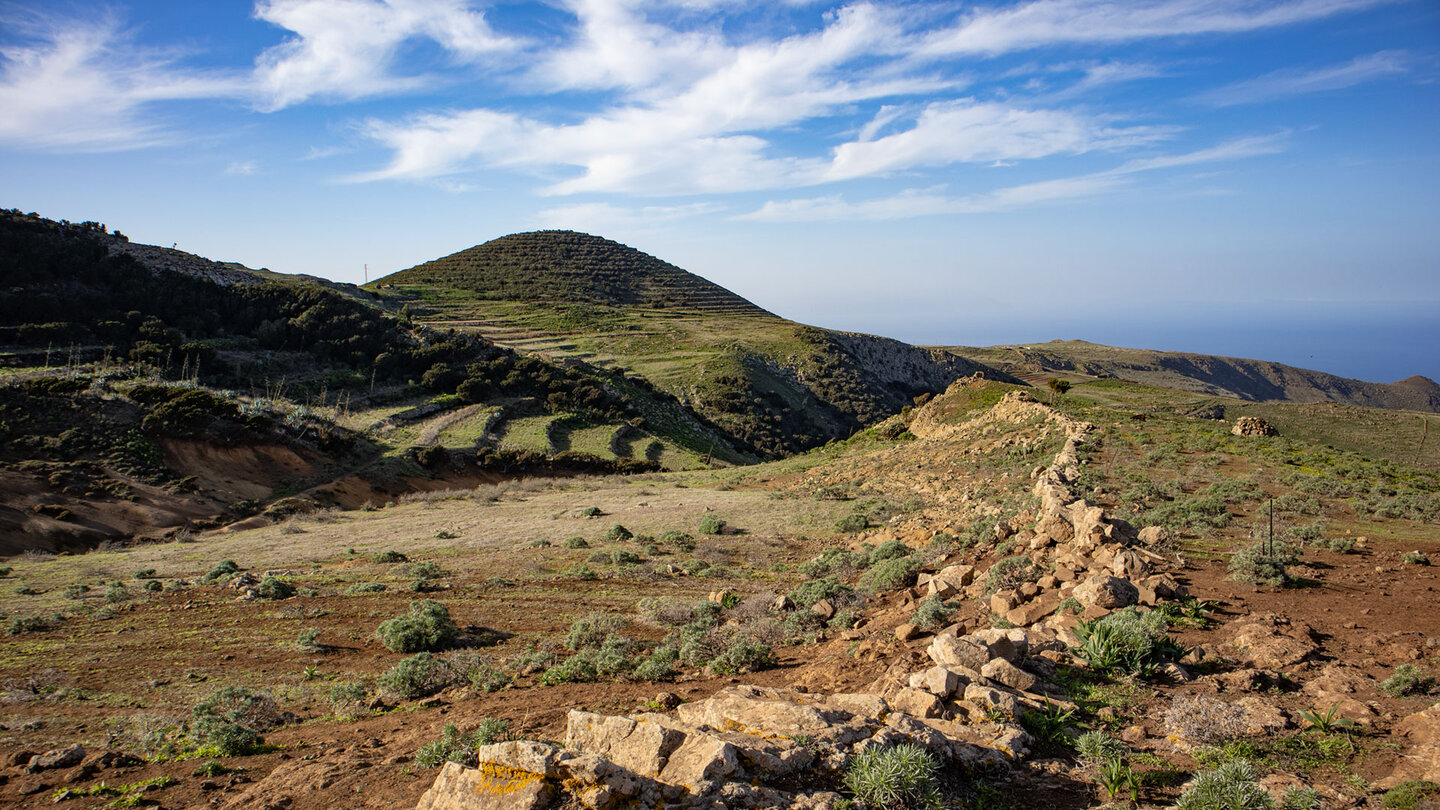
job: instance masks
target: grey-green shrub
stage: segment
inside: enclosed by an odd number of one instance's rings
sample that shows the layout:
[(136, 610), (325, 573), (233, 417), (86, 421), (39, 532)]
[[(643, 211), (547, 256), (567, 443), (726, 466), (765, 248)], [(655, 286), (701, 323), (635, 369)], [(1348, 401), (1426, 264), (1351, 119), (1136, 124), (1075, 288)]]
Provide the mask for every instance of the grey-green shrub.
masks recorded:
[(434, 694), (446, 688), (451, 682), (451, 670), (442, 659), (428, 652), (421, 652), (402, 660), (377, 678), (376, 685), (383, 690), (404, 699), (414, 699)]
[(563, 547), (567, 549), (581, 549), (588, 548), (589, 544), (584, 537), (578, 536), (572, 536), (563, 541)]
[(458, 628), (444, 605), (436, 600), (425, 600), (410, 603), (410, 613), (382, 622), (377, 631), (377, 636), (388, 649), (397, 652), (408, 653), (439, 650), (450, 646), (458, 636)]
[(1015, 589), (1026, 583), (1037, 581), (1041, 574), (1029, 558), (1022, 555), (1016, 555), (1003, 558), (994, 563), (987, 573), (985, 584), (986, 594), (993, 594), (1001, 590)]
[(357, 595), (383, 592), (387, 590), (388, 586), (383, 583), (373, 582), (366, 582), (362, 583), (356, 583), (352, 585), (347, 589), (346, 593), (350, 595)]
[(870, 522), (868, 516), (863, 513), (855, 512), (839, 518), (836, 523), (836, 531), (843, 533), (857, 533), (865, 530), (869, 528)]
[(130, 595), (123, 582), (116, 580), (108, 584), (104, 595), (104, 599), (107, 604), (113, 604), (125, 601), (129, 599)]
[(917, 628), (930, 632), (938, 631), (948, 625), (956, 611), (938, 596), (930, 596), (921, 602), (912, 615), (910, 621)]
[(1167, 634), (1168, 626), (1163, 615), (1156, 611), (1141, 611), (1129, 607), (1091, 622), (1080, 622), (1073, 630), (1082, 643), (1074, 651), (1077, 656), (1084, 659), (1091, 668), (1103, 673), (1120, 673), (1144, 676), (1150, 674), (1161, 664), (1181, 658), (1187, 651), (1171, 640)]
[(713, 535), (718, 535), (724, 532), (727, 524), (724, 520), (713, 514), (707, 514), (702, 519), (698, 527), (700, 534)]
[(508, 725), (504, 721), (493, 718), (484, 718), (476, 728), (463, 732), (454, 724), (445, 724), (439, 739), (421, 746), (415, 757), (416, 763), (423, 767), (437, 767), (447, 762), (453, 762), (469, 767), (476, 765), (475, 748), (510, 739)]
[(1406, 663), (1397, 667), (1390, 677), (1380, 683), (1380, 688), (1392, 697), (1400, 697), (1416, 694), (1420, 694), (1432, 691), (1436, 685), (1436, 679), (1430, 676), (1426, 676), (1418, 666)]
[(227, 686), (216, 691), (193, 708), (190, 725), (190, 735), (200, 746), (213, 746), (223, 756), (237, 756), (249, 753), (263, 742), (262, 732), (280, 724), (283, 716), (275, 700), (267, 693), (236, 686)]
[(604, 535), (602, 539), (609, 542), (623, 542), (631, 540), (634, 536), (633, 533), (621, 524), (614, 524)]
[(1081, 734), (1075, 739), (1074, 747), (1079, 758), (1087, 765), (1098, 766), (1106, 762), (1123, 758), (1126, 751), (1124, 743), (1101, 731), (1092, 730)]
[(409, 563), (409, 558), (405, 555), (395, 550), (388, 550), (375, 554), (372, 558), (373, 562), (380, 564), (386, 564)]
[(923, 808), (927, 810), (937, 810), (944, 805), (937, 775), (938, 765), (925, 749), (913, 743), (905, 743), (888, 748), (871, 747), (852, 757), (846, 764), (843, 783), (858, 803), (867, 808)]
[(1259, 770), (1247, 760), (1237, 759), (1225, 763), (1214, 769), (1201, 772), (1186, 783), (1175, 806), (1176, 810), (1271, 810), (1274, 806), (1273, 800), (1258, 782)]
[(295, 596), (296, 588), (286, 580), (268, 574), (261, 581), (258, 587), (258, 593), (261, 598), (272, 600), (281, 600)]
[(242, 569), (231, 559), (224, 559), (213, 567), (201, 580), (206, 584), (211, 584), (218, 581), (227, 580)]
[(867, 569), (860, 579), (859, 584), (863, 589), (875, 593), (895, 590), (913, 585), (922, 562), (913, 556), (907, 556), (884, 561)]
[(1285, 543), (1260, 541), (1233, 552), (1229, 566), (1229, 574), (1232, 579), (1256, 585), (1283, 587), (1290, 583), (1292, 579), (1286, 568), (1299, 562), (1299, 552), (1297, 548)]

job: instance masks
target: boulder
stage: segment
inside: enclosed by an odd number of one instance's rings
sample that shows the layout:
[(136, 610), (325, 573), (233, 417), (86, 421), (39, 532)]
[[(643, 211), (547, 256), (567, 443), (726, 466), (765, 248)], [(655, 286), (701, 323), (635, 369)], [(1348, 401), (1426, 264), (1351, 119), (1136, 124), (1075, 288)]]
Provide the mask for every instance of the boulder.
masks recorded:
[(655, 722), (647, 721), (638, 722), (624, 717), (601, 715), (572, 709), (568, 714), (565, 747), (569, 750), (602, 756), (622, 767), (641, 775), (653, 778), (659, 775), (669, 756), (684, 740), (684, 734)]
[(962, 675), (957, 669), (937, 665), (918, 673), (920, 683), (917, 688), (921, 688), (942, 700), (946, 700), (971, 679)]
[(1033, 691), (1038, 683), (1038, 678), (1030, 673), (1020, 669), (1003, 658), (996, 658), (987, 663), (982, 669), (981, 674), (991, 680), (1013, 689), (1028, 692)]
[(1098, 574), (1089, 577), (1074, 589), (1073, 596), (1087, 608), (1101, 608), (1107, 610), (1114, 610), (1135, 604), (1138, 598), (1138, 590), (1130, 581), (1112, 576)]
[(1139, 530), (1138, 535), (1139, 542), (1147, 546), (1151, 546), (1163, 544), (1169, 541), (1171, 536), (1167, 528), (1160, 526), (1148, 526)]
[(34, 771), (69, 768), (78, 765), (85, 759), (86, 752), (82, 745), (76, 744), (67, 748), (48, 751), (31, 759), (29, 765), (29, 770)]
[(1022, 713), (1022, 706), (1016, 697), (1000, 690), (975, 683), (971, 683), (965, 687), (964, 696), (965, 700), (976, 705), (986, 712), (996, 711), (1003, 716), (1012, 719), (1018, 718)]
[(1388, 781), (1396, 782), (1415, 779), (1440, 783), (1440, 702), (1405, 718), (1396, 725), (1395, 732), (1409, 743), (1409, 747), (1400, 758), (1394, 772)]
[(1267, 669), (1284, 670), (1306, 659), (1320, 649), (1314, 640), (1313, 629), (1307, 625), (1275, 614), (1259, 614), (1243, 618), (1227, 629), (1230, 643), (1238, 652), (1238, 658), (1250, 666)]
[(682, 787), (693, 793), (706, 793), (714, 783), (728, 779), (740, 771), (738, 756), (734, 746), (714, 736), (697, 732), (686, 735), (683, 742), (670, 756), (659, 776), (660, 781)]
[(942, 635), (935, 638), (928, 649), (928, 654), (937, 665), (978, 672), (991, 658), (990, 647), (972, 636), (951, 637)]
[(555, 785), (541, 775), (500, 765), (488, 764), (472, 769), (448, 761), (416, 806), (416, 810), (541, 810), (550, 806), (558, 794)]
[(913, 717), (925, 718), (938, 717), (943, 713), (943, 706), (940, 699), (934, 694), (926, 690), (906, 687), (900, 690), (889, 702), (895, 711)]

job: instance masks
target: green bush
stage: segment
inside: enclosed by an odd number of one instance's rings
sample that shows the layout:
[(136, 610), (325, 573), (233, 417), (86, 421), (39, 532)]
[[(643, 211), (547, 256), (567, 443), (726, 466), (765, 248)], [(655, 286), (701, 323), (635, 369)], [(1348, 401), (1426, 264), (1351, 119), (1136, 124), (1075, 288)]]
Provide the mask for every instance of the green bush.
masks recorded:
[(860, 578), (859, 585), (864, 589), (874, 593), (878, 593), (900, 589), (914, 584), (921, 562), (913, 556), (890, 559), (869, 568)]
[(925, 749), (913, 743), (905, 743), (888, 748), (871, 747), (852, 757), (846, 765), (843, 783), (859, 804), (866, 808), (939, 810), (943, 805), (937, 774), (938, 766)]
[(296, 643), (296, 648), (305, 652), (319, 652), (326, 648), (318, 640), (320, 632), (317, 628), (307, 628), (302, 630), (297, 634)]
[(774, 667), (776, 663), (772, 647), (744, 633), (736, 633), (729, 641), (721, 654), (710, 661), (710, 666), (719, 674), (729, 674), (754, 672)]
[(387, 590), (387, 586), (383, 583), (373, 582), (368, 582), (364, 583), (356, 583), (352, 585), (347, 589), (346, 593), (350, 595), (357, 595), (383, 592)]
[(328, 696), (337, 717), (348, 719), (356, 717), (364, 710), (364, 705), (369, 695), (368, 690), (364, 684), (359, 682), (343, 681), (332, 685), (329, 691)]
[(283, 716), (275, 700), (267, 693), (236, 686), (227, 686), (216, 691), (192, 709), (190, 735), (200, 747), (214, 747), (222, 756), (238, 756), (250, 753), (263, 742), (262, 733), (282, 722)]
[(1291, 583), (1292, 579), (1288, 573), (1287, 566), (1296, 564), (1299, 559), (1299, 549), (1283, 542), (1272, 542), (1260, 541), (1233, 552), (1229, 566), (1229, 574), (1232, 579), (1256, 585), (1283, 587)]
[(145, 581), (142, 587), (146, 592), (159, 592), (163, 591), (164, 586), (158, 579), (151, 579), (146, 581)]
[(378, 553), (372, 557), (373, 562), (380, 564), (387, 564), (408, 563), (409, 559), (406, 555), (394, 550), (389, 550)]
[(857, 533), (868, 529), (870, 524), (869, 518), (866, 514), (859, 512), (855, 512), (844, 516), (836, 522), (836, 531), (843, 533)]
[(411, 602), (409, 613), (383, 622), (377, 630), (377, 636), (387, 648), (395, 652), (408, 653), (439, 650), (450, 646), (458, 636), (458, 628), (451, 618), (447, 608), (440, 602), (433, 600)]
[(658, 681), (666, 678), (673, 674), (679, 659), (679, 652), (677, 646), (666, 644), (661, 644), (654, 648), (643, 662), (637, 665), (633, 673), (634, 679), (642, 681)]
[(706, 514), (702, 519), (699, 525), (698, 529), (701, 534), (710, 535), (719, 535), (725, 532), (727, 525), (725, 521), (713, 514)]
[(998, 591), (1015, 589), (1027, 583), (1037, 581), (1041, 574), (1028, 557), (1017, 555), (1003, 558), (992, 565), (987, 574), (985, 584), (987, 596)]
[(109, 583), (104, 594), (104, 599), (107, 604), (114, 604), (126, 601), (131, 597), (123, 582), (117, 580)]
[(269, 600), (280, 600), (289, 598), (295, 595), (296, 591), (295, 587), (285, 580), (274, 576), (266, 575), (259, 584), (258, 591), (260, 597)]
[(693, 551), (695, 544), (693, 537), (687, 533), (673, 530), (664, 532), (657, 538), (657, 542), (663, 543), (671, 546), (680, 551), (686, 552)]
[(416, 763), (423, 767), (437, 767), (448, 761), (471, 767), (476, 765), (476, 748), (510, 739), (507, 722), (493, 718), (483, 718), (476, 728), (463, 732), (454, 724), (445, 724), (440, 738), (422, 746), (415, 756)]
[(594, 648), (598, 649), (611, 634), (622, 626), (624, 622), (623, 617), (601, 614), (593, 614), (573, 622), (566, 638), (566, 646), (573, 652)]
[(584, 537), (578, 536), (572, 536), (563, 541), (563, 547), (567, 549), (581, 549), (588, 548), (589, 544)]
[(88, 585), (78, 583), (74, 583), (66, 586), (63, 591), (63, 595), (67, 598), (77, 600), (81, 598), (83, 594), (87, 593), (90, 589)]
[(202, 583), (211, 584), (220, 581), (227, 580), (242, 569), (232, 560), (225, 559), (218, 563), (206, 574), (202, 578)]
[(49, 631), (59, 619), (58, 613), (55, 617), (29, 616), (19, 616), (11, 617), (7, 625), (7, 634), (12, 636)]
[(452, 672), (444, 660), (428, 652), (421, 652), (400, 661), (378, 677), (375, 684), (383, 690), (404, 699), (414, 699), (434, 694), (446, 688), (452, 681)]
[(1436, 681), (1434, 677), (1424, 675), (1418, 666), (1406, 663), (1397, 667), (1393, 674), (1380, 684), (1380, 688), (1389, 695), (1397, 698), (1410, 695), (1428, 693), (1436, 687)]
[(896, 540), (889, 540), (869, 550), (867, 557), (868, 565), (873, 566), (885, 561), (906, 557), (914, 554), (914, 550), (902, 541)]
[(149, 579), (153, 578), (157, 570), (153, 568), (143, 568), (135, 571), (132, 575), (133, 578), (138, 580)]
[(449, 572), (433, 561), (423, 561), (408, 565), (405, 570), (407, 575), (416, 579), (425, 581), (439, 579), (450, 576)]
[(608, 542), (623, 542), (631, 540), (634, 536), (633, 533), (621, 524), (616, 524), (607, 530), (602, 539)]
[(1258, 782), (1259, 770), (1246, 759), (1237, 759), (1225, 763), (1212, 770), (1203, 771), (1187, 782), (1175, 806), (1177, 810), (1271, 810), (1275, 803)]
[(1381, 798), (1382, 806), (1390, 810), (1419, 810), (1423, 807), (1426, 799), (1440, 792), (1440, 784), (1433, 782), (1418, 780), (1409, 780), (1397, 785), (1384, 793)]
[(598, 579), (598, 575), (594, 570), (583, 564), (575, 564), (566, 570), (565, 576), (583, 581), (592, 581)]
[(622, 549), (616, 549), (610, 553), (610, 562), (615, 565), (633, 565), (642, 562), (642, 558), (633, 552)]
[(935, 632), (947, 626), (956, 611), (938, 596), (930, 596), (921, 602), (910, 618), (910, 622), (919, 629), (931, 632)]
[(817, 579), (812, 579), (798, 586), (789, 592), (788, 596), (799, 608), (805, 609), (822, 600), (829, 599), (834, 600), (838, 597), (849, 597), (854, 593), (852, 589), (840, 583), (833, 577), (825, 577)]
[(1428, 566), (1430, 563), (1429, 557), (1420, 551), (1417, 550), (1405, 553), (1402, 557), (1403, 564)]
[(852, 552), (836, 545), (825, 549), (818, 555), (798, 567), (799, 573), (810, 579), (839, 575), (843, 576), (852, 572), (863, 570), (869, 566), (869, 555), (863, 552)]
[(1162, 664), (1180, 659), (1188, 651), (1176, 644), (1166, 633), (1168, 627), (1163, 615), (1156, 611), (1141, 611), (1129, 607), (1091, 622), (1080, 622), (1073, 630), (1082, 643), (1073, 652), (1087, 662), (1092, 669), (1102, 673), (1118, 673), (1145, 676), (1151, 674)]

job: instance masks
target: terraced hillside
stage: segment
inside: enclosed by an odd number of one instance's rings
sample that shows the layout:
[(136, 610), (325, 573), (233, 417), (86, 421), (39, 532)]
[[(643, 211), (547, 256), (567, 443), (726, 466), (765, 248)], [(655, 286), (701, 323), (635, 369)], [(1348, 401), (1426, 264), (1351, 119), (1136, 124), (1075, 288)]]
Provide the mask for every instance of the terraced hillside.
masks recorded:
[(955, 379), (977, 373), (994, 378), (1011, 379), (952, 353), (922, 349), (889, 339), (813, 328), (780, 318), (722, 287), (634, 249), (603, 238), (565, 231), (544, 231), (507, 236), (382, 278), (368, 287), (428, 325), (475, 333), (496, 344), (555, 362), (582, 361), (588, 365), (631, 373), (675, 397), (736, 439), (736, 448), (757, 456), (778, 456), (801, 451), (850, 434), (900, 410), (918, 396), (939, 391)]

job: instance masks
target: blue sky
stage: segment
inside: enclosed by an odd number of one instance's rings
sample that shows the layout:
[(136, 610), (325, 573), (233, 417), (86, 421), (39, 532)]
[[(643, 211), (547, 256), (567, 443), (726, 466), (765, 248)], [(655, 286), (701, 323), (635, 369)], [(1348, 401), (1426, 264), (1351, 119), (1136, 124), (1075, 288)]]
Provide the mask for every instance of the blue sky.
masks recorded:
[(514, 231), (568, 227), (620, 240), (714, 280), (788, 318), (926, 343), (987, 344), (1063, 338), (1258, 357), (1379, 381), (1440, 370), (1440, 6), (1430, 0), (1037, 0), (1014, 3), (879, 3), (563, 0), (542, 4), (451, 0), (141, 0), (110, 3), (0, 2), (0, 205), (72, 220), (101, 220), (136, 239), (255, 266), (358, 282)]

